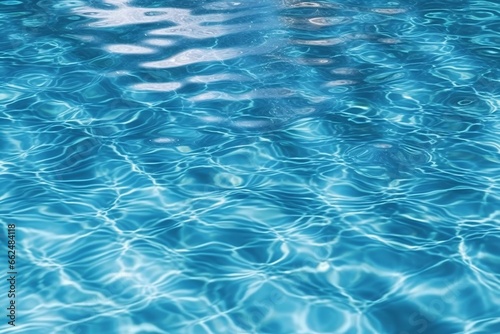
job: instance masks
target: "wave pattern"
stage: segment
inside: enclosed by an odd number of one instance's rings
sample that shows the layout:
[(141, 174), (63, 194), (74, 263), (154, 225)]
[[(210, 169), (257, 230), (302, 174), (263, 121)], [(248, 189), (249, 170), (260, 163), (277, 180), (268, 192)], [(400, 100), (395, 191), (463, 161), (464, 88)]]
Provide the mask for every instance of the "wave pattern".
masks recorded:
[(1, 43), (0, 136), (1, 223), (18, 225), (18, 268), (20, 272), (17, 333), (242, 333), (305, 334), (322, 333), (500, 333), (500, 219), (499, 24), (499, 7), (492, 1), (412, 1), (408, 2), (259, 0), (248, 2), (224, 1), (8, 1), (0, 4), (4, 35)]

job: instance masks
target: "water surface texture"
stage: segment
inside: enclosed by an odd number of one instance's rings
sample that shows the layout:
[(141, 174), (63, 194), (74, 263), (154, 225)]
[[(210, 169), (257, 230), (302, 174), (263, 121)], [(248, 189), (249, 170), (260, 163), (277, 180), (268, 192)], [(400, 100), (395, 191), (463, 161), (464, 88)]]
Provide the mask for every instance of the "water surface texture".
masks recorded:
[[(269, 0), (239, 1), (76, 1), (11, 1), (0, 2), (2, 33), (0, 37), (0, 169), (1, 273), (7, 273), (7, 224), (16, 224), (18, 285), (16, 327), (12, 328), (4, 314), (0, 333), (157, 334), (263, 334), (374, 333), (417, 334), (500, 333), (500, 26), (499, 1), (321, 1)], [(7, 281), (2, 279), (0, 304), (5, 313)]]

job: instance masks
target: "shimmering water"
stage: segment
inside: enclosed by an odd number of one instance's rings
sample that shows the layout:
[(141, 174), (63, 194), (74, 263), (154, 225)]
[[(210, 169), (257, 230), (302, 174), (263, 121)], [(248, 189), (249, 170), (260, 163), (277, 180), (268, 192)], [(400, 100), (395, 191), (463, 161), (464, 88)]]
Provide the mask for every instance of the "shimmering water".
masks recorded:
[[(7, 272), (6, 224), (17, 224), (17, 323), (13, 329), (4, 314), (0, 333), (148, 334), (153, 333), (307, 334), (324, 333), (500, 333), (500, 124), (497, 112), (500, 106), (500, 6), (498, 1), (301, 1), (289, 0), (220, 1), (13, 1), (1, 1), (0, 74), (0, 215), (2, 230), (0, 272)], [(2, 309), (8, 307), (6, 280), (1, 280)]]

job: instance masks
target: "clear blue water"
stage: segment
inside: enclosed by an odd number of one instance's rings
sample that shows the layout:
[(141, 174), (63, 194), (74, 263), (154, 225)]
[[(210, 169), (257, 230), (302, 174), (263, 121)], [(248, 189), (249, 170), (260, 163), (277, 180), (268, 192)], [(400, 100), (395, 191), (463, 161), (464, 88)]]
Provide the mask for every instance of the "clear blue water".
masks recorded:
[[(0, 2), (2, 33), (0, 40), (0, 219), (2, 226), (0, 273), (7, 270), (7, 224), (16, 224), (17, 270), (17, 319), (14, 329), (3, 315), (0, 333), (245, 334), (388, 333), (405, 334), (500, 333), (500, 37), (500, 6), (498, 1), (324, 1), (266, 0), (244, 1), (10, 1)], [(7, 282), (3, 278), (0, 292), (2, 309), (8, 307)]]

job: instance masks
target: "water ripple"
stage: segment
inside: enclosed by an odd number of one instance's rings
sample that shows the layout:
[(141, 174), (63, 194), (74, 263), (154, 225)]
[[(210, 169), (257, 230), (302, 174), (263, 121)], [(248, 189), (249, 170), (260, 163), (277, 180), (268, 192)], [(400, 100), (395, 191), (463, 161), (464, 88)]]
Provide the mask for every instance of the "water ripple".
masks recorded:
[(234, 1), (172, 2), (108, 0), (24, 3), (16, 0), (3, 3), (4, 37), (1, 41), (0, 136), (1, 223), (16, 225), (18, 285), (16, 330), (20, 333), (237, 333), (241, 334), (386, 333), (500, 333), (499, 221), (500, 185), (498, 9), (489, 1), (404, 3), (372, 1)]

